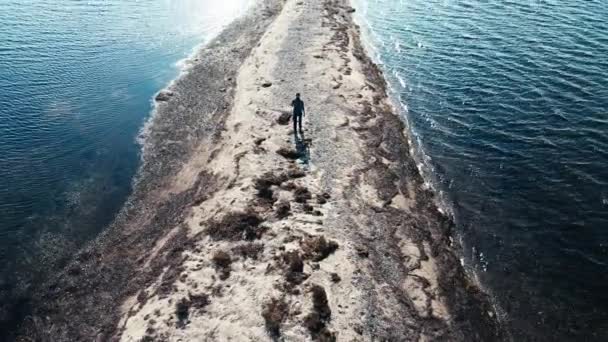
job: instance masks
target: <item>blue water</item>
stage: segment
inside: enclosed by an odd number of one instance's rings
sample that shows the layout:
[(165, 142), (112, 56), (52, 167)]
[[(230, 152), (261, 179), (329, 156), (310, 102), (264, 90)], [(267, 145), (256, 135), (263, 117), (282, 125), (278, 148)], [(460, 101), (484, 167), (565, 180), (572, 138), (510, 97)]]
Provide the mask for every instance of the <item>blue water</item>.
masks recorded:
[(152, 95), (180, 73), (176, 63), (190, 54), (197, 45), (211, 38), (224, 25), (244, 10), (247, 0), (217, 1), (209, 0), (147, 1), (97, 0), (1, 0), (0, 5), (0, 328), (14, 310), (4, 307), (27, 296), (29, 285), (46, 270), (58, 265), (76, 248), (93, 237), (110, 222), (129, 194), (131, 182), (138, 166), (140, 148), (136, 142), (137, 135), (150, 112)]
[(413, 132), (430, 177), (452, 208), (465, 249), (465, 259), (494, 298), (515, 341), (592, 341), (608, 341), (608, 7), (605, 1), (522, 0), (481, 2), (472, 0), (360, 0), (359, 15), (370, 31), (368, 35)]

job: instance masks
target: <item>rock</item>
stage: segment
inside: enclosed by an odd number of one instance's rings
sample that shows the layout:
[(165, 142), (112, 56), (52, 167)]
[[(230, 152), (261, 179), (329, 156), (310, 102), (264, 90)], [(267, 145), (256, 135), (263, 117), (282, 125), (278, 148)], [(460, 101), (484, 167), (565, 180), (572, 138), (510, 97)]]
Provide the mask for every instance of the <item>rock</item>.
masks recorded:
[(261, 86), (265, 88), (271, 87), (272, 85), (272, 83), (270, 82), (263, 82)]
[(351, 7), (349, 8), (347, 8), (347, 13), (352, 13), (356, 12), (356, 9)]
[(159, 102), (165, 102), (170, 100), (170, 98), (175, 94), (173, 93), (174, 92), (162, 90), (164, 91), (159, 92), (155, 98), (156, 101)]

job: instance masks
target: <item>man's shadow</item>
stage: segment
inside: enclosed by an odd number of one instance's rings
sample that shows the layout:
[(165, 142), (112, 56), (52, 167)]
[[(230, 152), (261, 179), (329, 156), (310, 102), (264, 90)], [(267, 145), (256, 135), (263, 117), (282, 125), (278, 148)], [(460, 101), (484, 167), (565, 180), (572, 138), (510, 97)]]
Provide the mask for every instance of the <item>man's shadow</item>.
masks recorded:
[(312, 142), (312, 139), (306, 139), (303, 132), (299, 134), (294, 130), (294, 139), (296, 151), (299, 156), (300, 161), (304, 164), (308, 166), (310, 159), (310, 146)]

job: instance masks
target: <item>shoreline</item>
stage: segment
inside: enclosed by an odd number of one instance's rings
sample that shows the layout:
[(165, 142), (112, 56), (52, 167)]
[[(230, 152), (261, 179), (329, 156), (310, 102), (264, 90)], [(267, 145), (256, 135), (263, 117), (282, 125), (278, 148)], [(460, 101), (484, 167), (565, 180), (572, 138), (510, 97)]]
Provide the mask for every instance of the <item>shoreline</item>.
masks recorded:
[[(439, 211), (410, 154), (406, 128), (390, 102), (383, 74), (365, 52), (349, 1), (295, 1), (265, 0), (230, 25), (198, 53), (191, 68), (157, 98), (159, 112), (151, 119), (141, 169), (130, 200), (113, 224), (96, 242), (78, 254), (70, 265), (42, 288), (33, 303), (34, 314), (22, 328), (20, 341), (51, 337), (55, 340), (178, 340), (205, 339), (368, 340), (372, 339), (489, 341), (506, 339), (487, 297), (471, 282), (457, 258), (451, 236), (453, 221)], [(302, 92), (309, 111), (304, 139), (293, 139), (290, 127), (279, 119), (289, 113), (289, 102), (295, 92)]]
[[(398, 99), (398, 91), (386, 76), (385, 81), (387, 85), (387, 96), (392, 103), (394, 112), (398, 114), (403, 121), (408, 131), (407, 138), (409, 143), (412, 147), (410, 150), (410, 155), (415, 161), (419, 172), (428, 185), (435, 194), (437, 205), (442, 212), (455, 220), (455, 215), (452, 202), (448, 197), (444, 190), (438, 187), (439, 182), (436, 178), (434, 169), (425, 159), (430, 157), (422, 148), (419, 141), (411, 138), (415, 135), (409, 122), (407, 105)], [(372, 62), (376, 64), (382, 71), (385, 75), (385, 61), (381, 58), (380, 53), (374, 45), (376, 41), (374, 30), (370, 23), (365, 20), (361, 14), (357, 12), (353, 17), (354, 23), (360, 27), (360, 33), (363, 47)], [(356, 7), (363, 6), (363, 0), (352, 0)], [(397, 76), (397, 82), (404, 82), (400, 76)]]
[[(449, 217), (455, 227), (461, 225), (455, 211), (455, 200), (451, 198), (447, 188), (442, 188), (437, 177), (437, 171), (429, 161), (430, 157), (422, 147), (415, 131), (413, 131), (408, 117), (409, 111), (406, 104), (400, 101), (398, 97), (398, 91), (385, 75), (385, 81), (387, 85), (387, 96), (392, 103), (394, 112), (401, 118), (408, 132), (406, 137), (411, 147), (409, 153), (416, 163), (418, 171), (427, 184), (428, 188), (434, 193), (435, 203), (441, 213)], [(466, 247), (463, 238), (458, 232), (454, 232), (452, 237), (457, 238), (455, 252), (461, 259), (461, 263), (468, 277), (473, 278), (476, 287), (486, 294), (494, 311), (498, 316), (498, 322), (502, 325), (507, 313), (499, 305), (490, 288), (482, 284), (473, 261), (468, 259), (462, 249)], [(373, 28), (358, 11), (353, 17), (355, 24), (360, 27), (360, 33), (363, 47), (372, 62), (378, 66), (382, 73), (386, 75), (385, 62), (381, 57), (380, 53), (374, 45), (377, 38)], [(363, 6), (364, 0), (351, 0), (355, 7)], [(394, 75), (393, 80), (400, 83), (404, 88), (403, 79), (398, 75)]]

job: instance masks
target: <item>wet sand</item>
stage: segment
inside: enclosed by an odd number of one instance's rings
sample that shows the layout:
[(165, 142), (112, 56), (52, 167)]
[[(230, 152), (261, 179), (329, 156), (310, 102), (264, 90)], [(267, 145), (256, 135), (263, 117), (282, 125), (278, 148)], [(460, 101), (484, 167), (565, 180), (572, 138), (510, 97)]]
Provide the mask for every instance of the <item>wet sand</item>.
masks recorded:
[[(97, 242), (80, 253), (68, 268), (42, 287), (33, 303), (34, 313), (22, 328), (22, 341), (46, 337), (54, 341), (73, 340), (175, 341), (278, 340), (364, 341), (377, 340), (406, 341), (490, 341), (506, 339), (485, 294), (463, 273), (451, 235), (454, 223), (436, 207), (433, 194), (425, 185), (412, 158), (405, 127), (387, 97), (384, 77), (363, 50), (348, 1), (267, 1), (233, 24), (194, 58), (189, 71), (158, 97), (158, 111), (146, 129), (142, 169), (131, 200), (117, 220)], [(294, 93), (301, 92), (307, 108), (304, 134), (296, 136), (286, 120)]]

